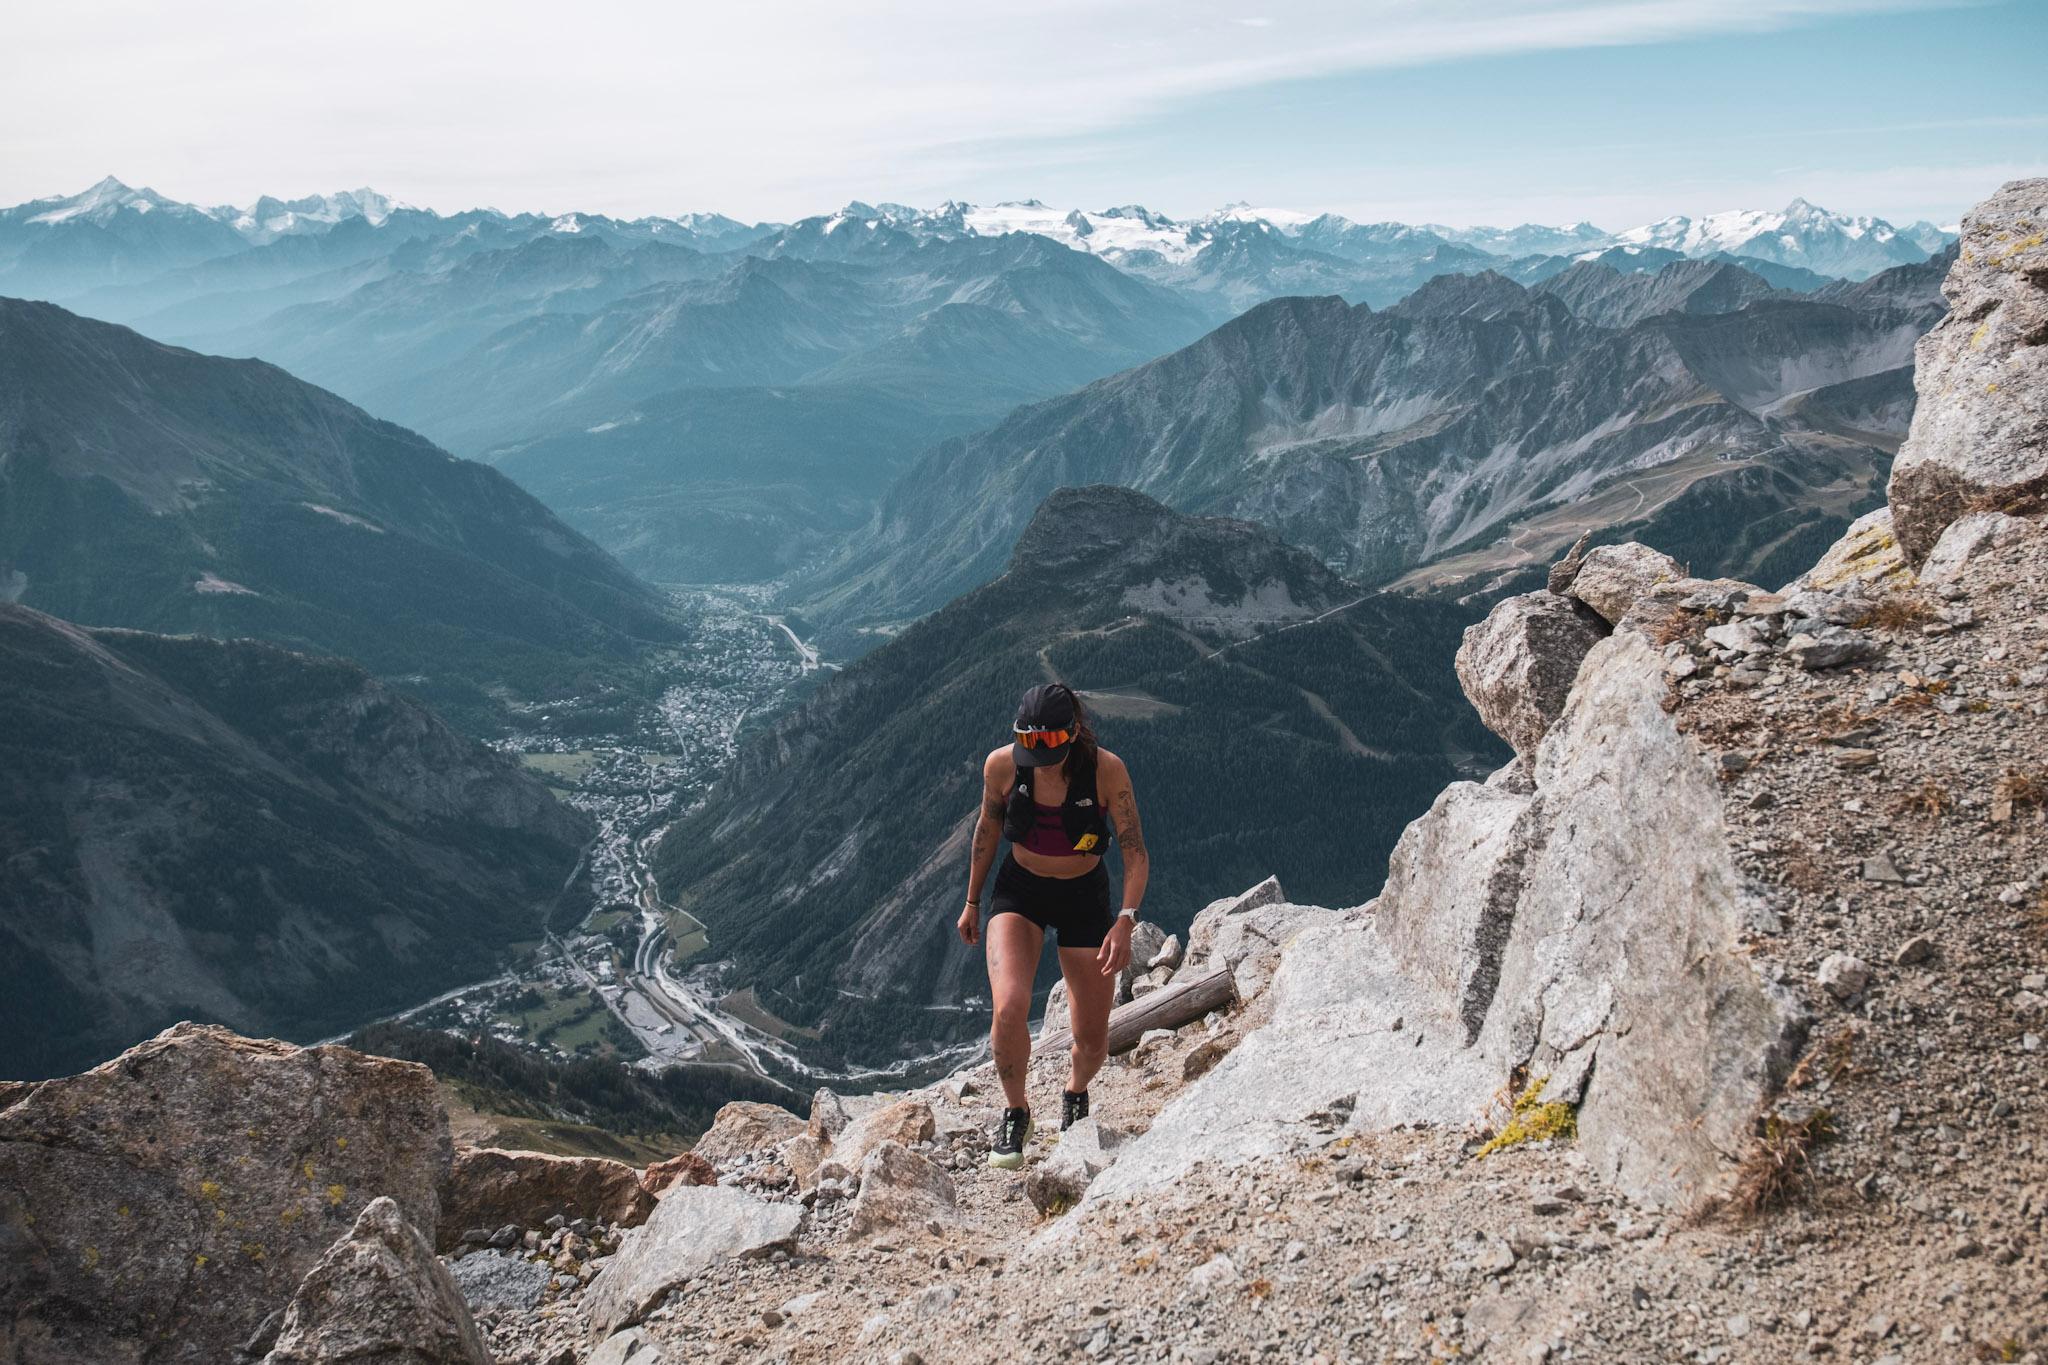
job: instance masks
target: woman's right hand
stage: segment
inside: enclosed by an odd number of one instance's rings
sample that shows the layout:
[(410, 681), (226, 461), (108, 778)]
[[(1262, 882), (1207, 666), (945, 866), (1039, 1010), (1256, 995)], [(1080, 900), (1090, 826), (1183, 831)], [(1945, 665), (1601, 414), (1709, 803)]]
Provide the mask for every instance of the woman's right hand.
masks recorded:
[(979, 906), (970, 902), (965, 905), (958, 921), (958, 931), (963, 942), (971, 947), (977, 943), (980, 917)]

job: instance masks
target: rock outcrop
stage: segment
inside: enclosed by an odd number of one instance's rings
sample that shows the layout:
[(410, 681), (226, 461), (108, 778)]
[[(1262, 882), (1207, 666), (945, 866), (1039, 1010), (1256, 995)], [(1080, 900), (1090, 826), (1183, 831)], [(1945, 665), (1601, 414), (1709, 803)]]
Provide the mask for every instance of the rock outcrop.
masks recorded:
[(1659, 583), (1674, 581), (1686, 577), (1685, 568), (1669, 556), (1633, 541), (1620, 544), (1599, 546), (1585, 553), (1577, 572), (1570, 577), (1568, 595), (1589, 606), (1610, 625), (1619, 624), (1635, 601)]
[(306, 1276), (286, 1311), (277, 1340), (262, 1365), (492, 1365), (463, 1295), (422, 1234), (408, 1223), (393, 1200), (380, 1196), (364, 1208), (351, 1230), (336, 1242)]
[(722, 1162), (775, 1144), (805, 1131), (805, 1120), (777, 1105), (747, 1101), (733, 1101), (720, 1108), (711, 1126), (692, 1148), (694, 1154), (716, 1166)]
[(221, 1362), (231, 1358), (377, 1196), (389, 1196), (397, 1216), (431, 1239), (439, 1223), (439, 1188), (452, 1156), (446, 1120), (428, 1069), (331, 1046), (308, 1048), (243, 1038), (218, 1028), (183, 1023), (87, 1073), (10, 1089), (0, 1116), (0, 1340), (24, 1343), (25, 1359), (53, 1362)]
[(1910, 564), (1922, 563), (1947, 525), (1968, 512), (2038, 510), (2048, 498), (2048, 178), (2012, 181), (1965, 216), (1959, 257), (1942, 285), (1950, 311), (1916, 347), (1915, 386), (1919, 397), (1910, 431), (1891, 471), (1889, 498), (1896, 534)]
[(468, 1229), (510, 1226), (538, 1230), (556, 1215), (572, 1221), (579, 1218), (631, 1228), (644, 1222), (656, 1203), (655, 1193), (645, 1186), (640, 1171), (619, 1161), (489, 1148), (458, 1149), (442, 1192), (442, 1217), (437, 1242), (440, 1251), (453, 1250)]
[(1467, 629), (1455, 660), (1458, 679), (1484, 723), (1522, 755), (1531, 754), (1565, 704), (1582, 660), (1606, 632), (1599, 614), (1577, 599), (1543, 590), (1503, 600), (1484, 620)]
[[(1277, 904), (1195, 925), (1190, 938), (1218, 956), (1264, 916), (1289, 916), (1279, 941), (1270, 1020), (1191, 1086), (1089, 1187), (1089, 1204), (1168, 1183), (1202, 1160), (1232, 1165), (1330, 1137), (1412, 1123), (1473, 1123), (1506, 1093), (1576, 1106), (1582, 1149), (1600, 1173), (1640, 1200), (1683, 1207), (1726, 1188), (1758, 1113), (1788, 1072), (1808, 1024), (1800, 1004), (1749, 962), (1742, 936), (1763, 909), (1739, 873), (1717, 790), (1721, 770), (1669, 715), (1665, 654), (1636, 626), (1602, 638), (1588, 603), (1546, 591), (1508, 599), (1468, 634), (1459, 669), (1484, 717), (1525, 755), (1500, 782), (1454, 784), (1402, 835), (1379, 899), (1351, 914)], [(1778, 640), (1788, 607), (1757, 589), (1668, 577), (1676, 565), (1638, 546), (1587, 553), (1567, 591), (1589, 590), (1622, 621), (1711, 602), (1733, 611), (1755, 593)]]

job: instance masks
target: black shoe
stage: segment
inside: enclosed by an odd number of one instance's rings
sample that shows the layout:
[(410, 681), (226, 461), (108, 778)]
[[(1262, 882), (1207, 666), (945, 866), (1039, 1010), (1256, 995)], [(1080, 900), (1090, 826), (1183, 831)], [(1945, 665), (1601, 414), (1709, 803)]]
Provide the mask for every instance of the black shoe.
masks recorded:
[(1077, 1122), (1089, 1116), (1090, 1106), (1089, 1094), (1085, 1090), (1080, 1092), (1063, 1091), (1062, 1119), (1061, 1126), (1062, 1131), (1071, 1127)]
[(1023, 1165), (1025, 1148), (1033, 1133), (1034, 1127), (1029, 1110), (1022, 1108), (1006, 1108), (995, 1141), (988, 1158), (989, 1167), (1000, 1169), (1015, 1169)]

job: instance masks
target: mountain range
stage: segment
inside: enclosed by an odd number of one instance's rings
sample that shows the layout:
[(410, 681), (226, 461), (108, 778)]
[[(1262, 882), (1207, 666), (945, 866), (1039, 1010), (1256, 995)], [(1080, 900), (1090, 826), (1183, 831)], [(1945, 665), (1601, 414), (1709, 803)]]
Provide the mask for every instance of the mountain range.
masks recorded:
[(219, 1022), (256, 1034), (314, 1040), (498, 970), (511, 944), (538, 940), (553, 911), (573, 921), (581, 888), (565, 885), (591, 832), (588, 819), (560, 804), (513, 760), (456, 734), (431, 713), (347, 663), (256, 643), (82, 628), (16, 605), (0, 607), (0, 901), (0, 1076), (40, 1077), (83, 1068), (183, 1018)]
[(1001, 576), (940, 609), (830, 678), (809, 701), (757, 736), (699, 811), (670, 828), (655, 853), (663, 893), (707, 924), (737, 988), (748, 987), (787, 1020), (823, 1028), (819, 1058), (878, 1063), (984, 1025), (950, 1012), (966, 996), (986, 993), (979, 962), (952, 936), (979, 792), (979, 757), (1006, 738), (1015, 693), (1037, 678), (1063, 678), (1082, 691), (1104, 744), (1131, 762), (1155, 867), (1145, 917), (1180, 931), (1217, 885), (1249, 884), (1276, 872), (1296, 894), (1365, 899), (1397, 833), (1453, 775), (1503, 754), (1461, 698), (1449, 662), (1468, 611), (1399, 594), (1369, 594), (1263, 528), (1242, 521), (1183, 516), (1131, 489), (1100, 486), (1055, 491), (1021, 530)]
[[(1501, 229), (1374, 223), (1239, 205), (1185, 220), (1130, 205), (1083, 213), (1027, 201), (921, 209), (863, 202), (791, 223), (745, 225), (713, 213), (627, 219), (584, 213), (430, 212), (365, 189), (222, 208), (186, 204), (108, 178), (81, 194), (0, 209), (0, 293), (39, 297), (205, 353), (260, 356), (462, 454), (496, 464), (640, 575), (660, 581), (775, 578), (823, 558), (874, 515), (888, 489), (930, 445), (995, 425), (1009, 410), (1154, 359), (1272, 298), (1331, 295), (1385, 309), (1442, 275), (1496, 272), (1531, 286), (1591, 264), (1649, 274), (1689, 258), (1740, 266), (1776, 289), (1810, 291), (1907, 261), (1946, 238), (1925, 224), (1902, 230), (1797, 204), (1777, 213), (1729, 213), (1610, 233), (1586, 223)], [(1617, 326), (1662, 306), (1661, 294), (1609, 305), (1575, 292), (1582, 320)]]
[(413, 689), (482, 727), (504, 689), (524, 698), (558, 695), (629, 681), (648, 646), (678, 639), (664, 599), (501, 474), (446, 452), (266, 363), (206, 357), (44, 304), (0, 298), (0, 597), (84, 624), (258, 638), (353, 658), (386, 677), (407, 676)]
[[(1766, 464), (1787, 482), (1751, 512), (1766, 522), (1786, 511), (1812, 535), (1830, 535), (1874, 498), (1909, 411), (1912, 345), (1939, 314), (1939, 266), (1913, 265), (1824, 303), (1780, 291), (1724, 262), (1675, 261), (1654, 275), (1625, 275), (1586, 261), (1530, 290), (1496, 273), (1443, 276), (1380, 312), (1336, 298), (1284, 299), (1262, 304), (1179, 352), (1055, 399), (1018, 409), (993, 428), (937, 445), (892, 489), (875, 521), (801, 586), (809, 615), (846, 628), (919, 616), (1000, 572), (1004, 553), (1042, 499), (1058, 486), (1102, 482), (1142, 489), (1181, 511), (1251, 518), (1365, 583), (1384, 583), (1428, 562), (1475, 551), (1491, 573), (1535, 562), (1588, 527), (1650, 521), (1705, 480), (1741, 477)], [(1765, 546), (1708, 537), (1697, 570), (1772, 572)], [(1699, 537), (1670, 526), (1689, 547)]]

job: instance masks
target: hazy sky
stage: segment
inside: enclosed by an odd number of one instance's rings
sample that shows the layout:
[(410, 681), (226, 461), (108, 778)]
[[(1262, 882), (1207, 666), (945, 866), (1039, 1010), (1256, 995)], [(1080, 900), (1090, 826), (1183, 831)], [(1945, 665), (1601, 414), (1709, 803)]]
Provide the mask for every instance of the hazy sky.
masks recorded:
[(751, 220), (823, 212), (855, 197), (916, 203), (1034, 197), (1065, 206), (1135, 202), (1186, 215), (1232, 201), (1451, 223), (1590, 219), (1612, 229), (1677, 212), (1779, 206), (1796, 194), (1843, 211), (1948, 221), (2005, 178), (2048, 172), (2048, 116), (2039, 97), (2048, 12), (2044, 0), (1300, 0), (1219, 4), (1203, 0), (774, 4), (375, 0), (320, 6), (264, 0), (81, 0), (16, 10), (0, 55), (0, 204), (77, 190), (106, 174), (205, 204), (369, 185), (421, 206), (641, 214), (713, 209)]

